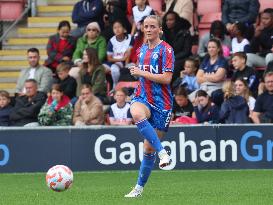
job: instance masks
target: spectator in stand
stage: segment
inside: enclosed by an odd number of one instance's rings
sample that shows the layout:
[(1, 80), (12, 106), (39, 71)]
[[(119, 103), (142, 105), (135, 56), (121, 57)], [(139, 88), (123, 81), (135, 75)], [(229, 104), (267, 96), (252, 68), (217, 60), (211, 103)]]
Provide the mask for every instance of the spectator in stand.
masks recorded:
[(224, 101), (221, 106), (221, 108), (219, 114), (219, 122), (227, 124), (238, 123), (248, 123), (249, 121), (249, 108), (245, 99), (245, 98), (239, 95), (235, 95), (234, 85), (232, 81), (228, 80), (230, 81), (226, 81), (223, 85)]
[(74, 64), (80, 67), (82, 59), (83, 53), (83, 51), (87, 48), (91, 47), (96, 49), (97, 50), (99, 59), (101, 63), (105, 60), (106, 54), (106, 41), (104, 37), (100, 35), (101, 29), (98, 23), (96, 22), (91, 22), (93, 23), (89, 23), (86, 28), (86, 32), (84, 36), (78, 39), (76, 47), (76, 49), (73, 54), (73, 60)]
[(111, 74), (113, 81), (113, 89), (114, 89), (119, 80), (119, 79), (121, 75), (121, 69), (125, 69), (125, 65), (129, 63), (130, 58), (129, 60), (131, 50), (133, 43), (133, 39), (131, 35), (127, 33), (125, 28), (122, 22), (118, 20), (114, 22), (113, 26), (113, 30), (115, 35), (112, 37), (108, 43), (107, 48), (107, 60), (106, 64), (103, 65), (106, 67), (106, 72), (111, 72)]
[(26, 91), (25, 95), (19, 96), (16, 97), (15, 105), (11, 112), (10, 113), (10, 120), (11, 126), (39, 126), (38, 119), (38, 115), (40, 111), (41, 108), (45, 102), (47, 97), (45, 93), (43, 92), (38, 91), (38, 84), (36, 80), (32, 79), (28, 79), (25, 81), (25, 85), (24, 87)]
[(251, 94), (248, 86), (247, 81), (246, 81), (242, 79), (238, 78), (239, 79), (236, 79), (234, 83), (235, 89), (235, 94), (240, 96), (244, 97), (247, 102), (249, 109), (249, 118), (252, 119), (252, 116), (256, 100)]
[(68, 96), (66, 96), (61, 88), (61, 84), (53, 84), (51, 89), (50, 96), (48, 97), (46, 102), (41, 109), (38, 116), (38, 120), (40, 125), (45, 126), (64, 126), (71, 125), (72, 119), (73, 110), (72, 105)]
[(273, 123), (273, 78), (273, 72), (271, 71), (265, 73), (264, 78), (265, 85), (266, 91), (257, 97), (252, 117), (253, 122), (258, 124), (259, 123)]
[(72, 19), (73, 23), (77, 24), (78, 26), (77, 28), (71, 31), (71, 35), (77, 38), (82, 37), (85, 31), (86, 31), (86, 27), (89, 23), (94, 22), (98, 22), (101, 28), (103, 28), (103, 10), (104, 12), (103, 6), (103, 2), (100, 0), (81, 0), (74, 5), (72, 13)]
[(10, 125), (9, 118), (10, 112), (12, 111), (12, 107), (10, 103), (11, 99), (10, 101), (10, 96), (8, 92), (3, 90), (1, 90), (0, 93), (0, 126), (8, 126)]
[(141, 47), (144, 42), (145, 44), (147, 40), (144, 34), (144, 27), (143, 22), (144, 24), (144, 20), (146, 17), (145, 15), (139, 22), (140, 26), (141, 27), (137, 28), (137, 31), (134, 37), (133, 44), (133, 46), (131, 50), (130, 59), (130, 63), (136, 64), (137, 62), (137, 57), (138, 59), (137, 52), (138, 52), (140, 47)]
[(206, 123), (204, 124), (211, 123), (218, 123), (219, 119), (219, 108), (211, 101), (209, 96), (207, 92), (203, 90), (198, 90), (196, 93), (196, 98), (194, 103), (194, 107), (193, 118), (196, 118), (198, 123)]
[(70, 23), (67, 21), (61, 21), (59, 24), (57, 34), (50, 36), (49, 39), (47, 46), (47, 53), (48, 57), (45, 61), (44, 65), (51, 69), (54, 75), (55, 73), (56, 75), (56, 69), (58, 65), (62, 62), (68, 62), (72, 64), (72, 56), (76, 46), (76, 39), (73, 37), (69, 35), (71, 28)]
[(174, 97), (175, 101), (174, 100), (174, 105), (172, 113), (173, 113), (172, 118), (174, 121), (178, 118), (183, 116), (192, 117), (192, 114), (194, 110), (192, 104), (188, 98), (186, 89), (183, 87), (179, 87), (175, 89), (174, 93)]
[[(216, 20), (217, 21), (213, 21), (210, 28), (210, 32), (205, 34), (200, 38), (198, 48), (198, 54), (201, 58), (205, 57), (206, 54), (207, 56), (207, 48), (209, 40), (213, 38), (217, 38), (221, 41), (222, 47), (226, 49), (226, 50), (230, 50), (231, 48), (231, 42), (230, 37), (226, 35), (226, 29), (224, 24), (220, 21)], [(226, 54), (229, 55), (229, 52)]]
[(251, 39), (250, 47), (251, 53), (247, 53), (247, 65), (251, 66), (252, 67), (265, 67), (270, 63), (268, 62), (273, 61), (273, 12), (273, 8), (268, 8), (263, 11), (261, 15), (261, 24), (256, 27), (254, 36), (252, 40)]
[(236, 22), (234, 26), (234, 37), (232, 39), (231, 44), (232, 49), (232, 53), (241, 52), (249, 52), (250, 48), (248, 39), (246, 38), (246, 34), (247, 28), (244, 23), (240, 22)]
[(192, 0), (165, 0), (166, 9), (165, 12), (159, 13), (157, 14), (160, 15), (162, 18), (167, 13), (171, 11), (175, 12), (176, 13), (182, 18), (186, 19), (192, 26), (193, 24), (193, 4)]
[(232, 76), (231, 80), (234, 82), (236, 79), (240, 78), (246, 81), (250, 90), (251, 90), (253, 94), (257, 94), (258, 80), (257, 74), (256, 73), (254, 69), (246, 65), (247, 57), (245, 53), (243, 52), (237, 52), (232, 55), (232, 59), (231, 60), (233, 67), (235, 70), (235, 71)]
[(68, 97), (71, 100), (72, 106), (76, 100), (76, 97), (77, 83), (75, 79), (69, 75), (69, 72), (71, 68), (71, 65), (68, 63), (62, 63), (57, 66), (57, 73), (58, 79), (56, 79), (54, 83), (56, 84), (60, 84), (61, 89), (64, 95)]
[(77, 102), (76, 103), (74, 110), (73, 120), (73, 124), (77, 126), (88, 125), (102, 125), (104, 121), (103, 106), (101, 102), (97, 97), (93, 95), (91, 86), (86, 84), (83, 84), (81, 90), (81, 94)]
[(82, 84), (89, 84), (92, 88), (92, 93), (97, 97), (104, 103), (106, 102), (106, 80), (105, 69), (100, 62), (96, 51), (94, 48), (88, 48), (84, 50), (83, 62), (80, 68), (79, 74), (79, 78), (78, 83), (79, 81), (79, 86), (77, 87), (81, 87)]
[(189, 93), (190, 93), (198, 89), (199, 89), (199, 85), (197, 82), (196, 74), (199, 67), (199, 60), (192, 58), (187, 58), (184, 65), (184, 71), (183, 69), (180, 73), (180, 77), (176, 79), (172, 86), (173, 89), (180, 86), (184, 87), (187, 91)]
[(128, 97), (128, 93), (126, 89), (125, 88), (121, 88), (121, 89), (116, 90), (114, 94), (114, 98), (116, 101), (116, 103), (112, 104), (110, 107), (109, 113), (109, 117), (110, 125), (131, 125), (132, 123), (132, 117), (130, 111), (130, 104), (126, 102), (126, 98)]
[(225, 25), (227, 29), (228, 33), (229, 33), (233, 36), (234, 32), (235, 22), (240, 22), (244, 23), (247, 27), (248, 40), (249, 38), (250, 40), (253, 34), (254, 27), (253, 26), (256, 21), (257, 17), (258, 17), (260, 5), (259, 0), (246, 0), (242, 1), (234, 0), (224, 0), (222, 10), (222, 21)]
[(192, 39), (189, 29), (192, 25), (186, 19), (182, 18), (180, 18), (178, 14), (176, 12), (172, 11), (168, 11), (163, 18), (163, 38), (166, 42), (172, 46), (174, 50), (175, 60), (174, 71), (172, 81), (173, 82), (178, 78), (183, 64), (184, 64), (185, 59), (189, 57), (191, 55)]
[[(222, 86), (225, 79), (228, 67), (228, 65), (227, 60), (223, 57), (223, 53), (221, 43), (218, 39), (210, 39), (208, 43), (208, 56), (205, 57), (201, 64), (200, 68), (197, 73), (196, 78), (197, 76), (197, 81), (200, 85), (200, 89), (205, 91), (211, 96), (211, 100), (217, 105), (219, 106), (222, 104), (223, 100)], [(197, 91), (193, 92), (189, 95), (190, 100), (193, 101), (195, 94), (196, 96), (196, 92)]]
[(127, 8), (127, 0), (108, 0), (107, 4), (106, 5), (106, 12), (103, 17), (105, 25), (105, 29), (103, 30), (102, 34), (106, 39), (107, 41), (107, 43), (114, 34), (113, 31), (113, 25), (117, 20), (121, 22), (127, 33), (131, 33), (130, 32), (132, 28), (131, 24), (128, 19), (126, 14)]
[(26, 94), (25, 85), (25, 81), (28, 79), (35, 79), (37, 83), (38, 87), (38, 91), (40, 91), (46, 93), (50, 90), (52, 84), (53, 76), (52, 78), (52, 73), (50, 69), (39, 64), (40, 57), (38, 48), (31, 48), (27, 50), (27, 55), (29, 66), (28, 68), (22, 70), (19, 77), (17, 81), (16, 90), (16, 95), (17, 95), (21, 96)]
[(147, 4), (147, 0), (135, 0), (135, 5), (132, 10), (133, 12), (133, 22), (131, 32), (131, 36), (135, 36), (134, 35), (137, 29), (140, 29), (140, 22), (144, 16), (147, 16), (155, 13), (153, 12), (152, 8), (148, 5)]

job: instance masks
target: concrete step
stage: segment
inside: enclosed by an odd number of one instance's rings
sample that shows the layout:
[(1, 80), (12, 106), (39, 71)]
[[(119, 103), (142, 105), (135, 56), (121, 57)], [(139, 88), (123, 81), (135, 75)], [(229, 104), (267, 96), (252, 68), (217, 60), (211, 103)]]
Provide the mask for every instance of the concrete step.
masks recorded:
[(0, 83), (0, 89), (3, 90), (11, 90), (9, 91), (13, 90), (13, 94), (14, 92), (16, 87), (16, 83)]
[(30, 48), (34, 47), (40, 50), (42, 49), (46, 49), (46, 44), (42, 44), (38, 45), (39, 44), (35, 45), (7, 45), (7, 44), (5, 45), (4, 43), (3, 48), (5, 50), (20, 50), (25, 49), (26, 52), (29, 48)]
[(15, 67), (21, 68), (29, 66), (28, 62), (25, 60), (19, 61), (21, 60), (7, 60), (5, 61), (0, 61), (0, 68), (4, 68)]
[(28, 17), (28, 27), (57, 27), (60, 21), (66, 20), (70, 22), (72, 24), (70, 25), (75, 27), (76, 25), (72, 23), (72, 21), (71, 17), (65, 16), (63, 17), (57, 16), (53, 17)]
[(18, 37), (49, 37), (51, 35), (55, 34), (57, 32), (57, 28), (53, 27), (38, 27), (36, 28), (18, 28), (17, 33), (18, 33)]
[(54, 0), (47, 0), (48, 5), (73, 5), (79, 1), (80, 0), (56, 0), (58, 1)]
[[(27, 50), (25, 49), (21, 50), (0, 50), (0, 56), (26, 56), (27, 52)], [(46, 50), (42, 49), (44, 50), (39, 50), (41, 56), (42, 55), (47, 55)]]
[(48, 42), (48, 38), (10, 38), (10, 40), (9, 38), (5, 44), (10, 45), (33, 45), (33, 46), (37, 45), (44, 44), (46, 45)]
[(3, 78), (0, 78), (0, 84), (3, 83), (17, 83), (17, 79), (19, 78), (12, 78), (7, 77)]
[[(5, 56), (0, 56), (0, 61), (11, 61), (15, 60), (16, 61), (20, 61), (27, 60), (26, 57), (27, 59), (26, 55), (21, 55), (23, 56), (17, 55), (14, 56), (12, 55), (7, 56), (3, 55)], [(47, 55), (40, 55), (40, 56), (41, 61), (45, 61), (43, 60), (47, 59)]]
[(20, 74), (20, 72), (18, 71), (12, 71), (8, 72), (0, 72), (0, 79), (5, 78), (18, 78)]
[(64, 16), (71, 16), (72, 14), (73, 6), (71, 5), (49, 5), (47, 6), (38, 6), (38, 16), (41, 17)]

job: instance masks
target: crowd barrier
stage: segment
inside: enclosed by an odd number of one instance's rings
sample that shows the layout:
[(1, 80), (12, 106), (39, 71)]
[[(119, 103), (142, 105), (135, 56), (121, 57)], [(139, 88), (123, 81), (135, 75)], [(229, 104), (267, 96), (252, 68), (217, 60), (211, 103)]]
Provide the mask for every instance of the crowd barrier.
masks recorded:
[[(124, 127), (102, 126), (97, 126), (93, 127), (55, 127), (21, 128), (0, 128), (0, 173), (17, 172), (45, 172), (52, 166), (58, 164), (63, 164), (68, 166), (75, 171), (127, 170), (137, 170), (142, 159), (143, 147), (143, 141), (135, 126)], [(162, 143), (170, 153), (172, 160), (172, 164), (166, 169), (262, 169), (272, 169), (273, 125), (198, 125), (194, 126), (171, 126)]]

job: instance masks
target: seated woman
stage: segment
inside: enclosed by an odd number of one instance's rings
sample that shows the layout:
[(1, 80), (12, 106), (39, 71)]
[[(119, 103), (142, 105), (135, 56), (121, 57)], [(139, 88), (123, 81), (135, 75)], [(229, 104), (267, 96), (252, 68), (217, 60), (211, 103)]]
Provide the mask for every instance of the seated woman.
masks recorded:
[(250, 50), (250, 43), (248, 39), (246, 37), (246, 32), (247, 28), (244, 23), (240, 22), (238, 22), (234, 24), (234, 30), (233, 28), (234, 36), (231, 41), (232, 49), (232, 53), (241, 52), (243, 52), (248, 53)]
[(79, 96), (81, 91), (80, 90), (82, 85), (85, 84), (89, 84), (92, 88), (92, 93), (96, 96), (103, 102), (106, 100), (106, 78), (105, 69), (100, 62), (98, 58), (98, 54), (95, 48), (87, 48), (83, 51), (83, 55), (82, 62), (80, 65), (80, 67), (76, 67), (72, 68), (74, 70), (70, 70), (69, 75), (73, 77), (77, 80), (77, 96)]
[(221, 106), (221, 108), (219, 114), (219, 122), (228, 124), (237, 123), (248, 123), (249, 121), (248, 114), (249, 116), (249, 109), (246, 101), (242, 96), (236, 95), (235, 96), (234, 86), (233, 82), (229, 80), (230, 81), (226, 81), (223, 85), (224, 101)]
[(163, 22), (162, 26), (163, 32), (163, 38), (166, 42), (172, 46), (174, 50), (175, 60), (174, 70), (172, 82), (178, 78), (181, 71), (183, 67), (182, 67), (184, 60), (190, 56), (191, 55), (192, 39), (191, 35), (189, 30), (191, 26), (190, 22), (183, 18), (180, 18), (178, 14), (176, 12), (172, 11), (168, 11), (163, 18)]
[[(196, 77), (197, 77), (197, 81), (200, 86), (200, 89), (206, 91), (211, 97), (212, 101), (216, 104), (220, 106), (223, 100), (222, 90), (222, 86), (225, 79), (228, 68), (228, 64), (226, 59), (223, 57), (223, 53), (221, 43), (218, 39), (210, 39), (208, 45), (208, 56), (204, 58), (198, 71)], [(197, 91), (193, 92), (189, 95), (191, 101), (193, 101), (196, 92)]]
[(218, 123), (219, 119), (219, 108), (215, 105), (212, 102), (207, 92), (199, 89), (196, 93), (196, 96), (194, 110), (192, 117), (197, 119), (198, 123)]
[(249, 111), (249, 117), (251, 120), (253, 112), (255, 105), (256, 99), (252, 96), (251, 95), (250, 90), (249, 88), (246, 80), (238, 78), (239, 79), (236, 79), (234, 83), (235, 89), (235, 94), (240, 96), (244, 97), (248, 105)]
[(104, 121), (103, 105), (99, 99), (95, 96), (93, 95), (91, 86), (87, 84), (83, 84), (81, 88), (81, 95), (80, 95), (78, 100), (75, 105), (73, 117), (73, 124), (77, 126), (88, 125), (102, 125)]
[(72, 56), (76, 46), (76, 39), (73, 37), (69, 35), (71, 28), (70, 23), (67, 21), (61, 21), (58, 26), (57, 34), (50, 36), (49, 39), (47, 46), (47, 53), (48, 57), (45, 61), (44, 65), (51, 69), (54, 75), (55, 73), (56, 75), (56, 69), (58, 65), (62, 62), (70, 62), (72, 65)]
[(61, 87), (59, 84), (53, 84), (52, 87), (50, 94), (46, 102), (41, 109), (39, 114), (38, 117), (39, 124), (43, 126), (62, 126), (71, 125), (72, 121), (72, 118), (73, 110), (69, 97), (63, 94), (63, 90), (62, 92)]
[(83, 51), (87, 48), (91, 47), (96, 49), (97, 50), (99, 59), (101, 63), (105, 60), (106, 54), (106, 41), (104, 37), (100, 35), (101, 30), (99, 24), (96, 22), (92, 22), (88, 24), (86, 28), (86, 32), (83, 37), (79, 38), (77, 42), (76, 49), (73, 54), (73, 61), (75, 65), (80, 66), (82, 62)]

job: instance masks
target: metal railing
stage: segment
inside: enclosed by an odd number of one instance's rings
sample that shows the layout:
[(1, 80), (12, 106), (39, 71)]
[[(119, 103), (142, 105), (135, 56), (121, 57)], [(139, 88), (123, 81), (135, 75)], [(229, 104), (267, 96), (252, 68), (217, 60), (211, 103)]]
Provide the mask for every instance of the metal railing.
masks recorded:
[(36, 16), (37, 14), (37, 0), (28, 0), (26, 7), (19, 17), (4, 31), (3, 25), (3, 21), (0, 21), (0, 49), (2, 49), (2, 43), (5, 38), (6, 38), (9, 33), (24, 17), (30, 10), (31, 12), (31, 16)]

